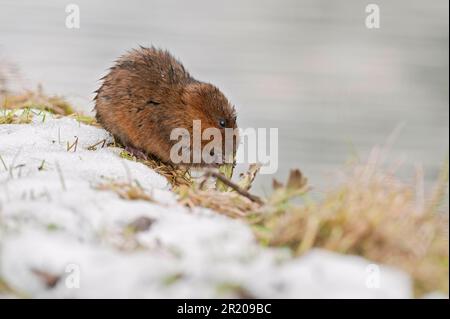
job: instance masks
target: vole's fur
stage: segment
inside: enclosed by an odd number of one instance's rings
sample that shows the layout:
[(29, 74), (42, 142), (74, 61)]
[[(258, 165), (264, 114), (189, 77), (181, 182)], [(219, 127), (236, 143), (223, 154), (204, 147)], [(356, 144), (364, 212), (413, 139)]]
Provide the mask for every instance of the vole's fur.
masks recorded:
[(224, 129), (220, 124), (220, 120), (228, 128), (236, 128), (236, 115), (235, 110), (218, 88), (208, 83), (203, 83), (191, 77), (182, 64), (173, 57), (169, 52), (153, 48), (145, 48), (141, 47), (130, 52), (119, 58), (104, 78), (101, 86), (96, 92), (95, 103), (96, 117), (98, 121), (102, 125), (124, 144), (153, 155), (165, 162), (171, 163), (170, 150), (175, 141), (170, 140), (171, 131), (175, 128), (186, 128), (192, 136), (193, 120), (201, 120), (202, 131), (207, 128), (212, 127), (220, 129), (224, 140)]

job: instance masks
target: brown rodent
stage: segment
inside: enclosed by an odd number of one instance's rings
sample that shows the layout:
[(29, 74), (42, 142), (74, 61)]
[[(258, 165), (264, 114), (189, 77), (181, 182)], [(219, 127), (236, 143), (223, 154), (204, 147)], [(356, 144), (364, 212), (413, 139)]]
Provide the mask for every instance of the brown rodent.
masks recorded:
[[(106, 76), (102, 78), (103, 83), (96, 93), (95, 101), (96, 117), (99, 123), (125, 145), (138, 149), (155, 156), (164, 162), (171, 163), (170, 152), (171, 147), (177, 142), (170, 139), (172, 128), (184, 128), (188, 130), (192, 139), (193, 120), (201, 120), (202, 131), (211, 127), (220, 129), (223, 141), (225, 141), (224, 128), (237, 128), (235, 107), (230, 105), (226, 97), (212, 84), (201, 82), (195, 79), (185, 70), (184, 66), (168, 52), (153, 47), (149, 48), (140, 47), (129, 52), (119, 58)], [(209, 141), (202, 141), (201, 148)], [(207, 165), (202, 162), (199, 166)]]

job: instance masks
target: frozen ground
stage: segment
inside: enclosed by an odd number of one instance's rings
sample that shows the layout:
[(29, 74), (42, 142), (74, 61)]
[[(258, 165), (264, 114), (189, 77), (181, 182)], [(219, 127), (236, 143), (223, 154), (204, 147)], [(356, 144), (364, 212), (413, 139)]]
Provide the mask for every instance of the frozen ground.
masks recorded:
[[(299, 258), (291, 258), (286, 250), (264, 248), (256, 243), (248, 226), (243, 222), (226, 217), (205, 209), (190, 210), (177, 204), (176, 199), (165, 179), (144, 165), (123, 159), (118, 154), (119, 150), (109, 147), (87, 151), (87, 147), (110, 137), (105, 130), (82, 124), (71, 118), (56, 119), (48, 115), (34, 116), (32, 124), (0, 125), (0, 164), (0, 277), (15, 293), (4, 293), (3, 297), (38, 297), (88, 298), (101, 297), (176, 298), (241, 297), (276, 298), (328, 298), (332, 297), (381, 298), (409, 298), (412, 294), (409, 276), (388, 267), (372, 265), (362, 258), (315, 250)], [(113, 191), (99, 190), (95, 186), (113, 181), (125, 182), (135, 180), (152, 195), (156, 202), (122, 199)], [(138, 220), (144, 225), (138, 232), (129, 232), (130, 226)], [(77, 136), (78, 140), (77, 150), (67, 151), (67, 143), (72, 144)]]

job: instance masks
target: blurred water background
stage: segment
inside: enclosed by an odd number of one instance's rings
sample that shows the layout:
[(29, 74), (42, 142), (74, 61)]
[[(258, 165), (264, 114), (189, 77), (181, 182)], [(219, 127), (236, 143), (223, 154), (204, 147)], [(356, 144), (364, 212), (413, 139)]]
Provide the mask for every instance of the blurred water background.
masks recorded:
[[(154, 45), (168, 49), (183, 62), (194, 77), (216, 84), (237, 107), (239, 126), (244, 127), (275, 127), (279, 129), (279, 169), (276, 176), (283, 180), (291, 167), (301, 168), (318, 190), (327, 186), (329, 176), (357, 152), (364, 158), (374, 145), (384, 143), (397, 127), (403, 127), (390, 152), (390, 161), (406, 160), (404, 176), (412, 177), (413, 165), (423, 165), (427, 182), (435, 179), (449, 150), (449, 25), (448, 0), (420, 1), (371, 1), (379, 5), (381, 12), (381, 29), (367, 29), (365, 25), (367, 1), (282, 0), (215, 1), (131, 0), (121, 2), (77, 0), (72, 2), (80, 6), (81, 29), (67, 29), (65, 7), (69, 2), (53, 0), (0, 0), (0, 60), (16, 64), (21, 76), (13, 77), (11, 86), (31, 88), (42, 82), (47, 93), (64, 95), (86, 112), (92, 109), (92, 93), (99, 85), (99, 79), (117, 56), (138, 45)], [(256, 185), (256, 192), (268, 190), (268, 181), (274, 176), (260, 176)]]

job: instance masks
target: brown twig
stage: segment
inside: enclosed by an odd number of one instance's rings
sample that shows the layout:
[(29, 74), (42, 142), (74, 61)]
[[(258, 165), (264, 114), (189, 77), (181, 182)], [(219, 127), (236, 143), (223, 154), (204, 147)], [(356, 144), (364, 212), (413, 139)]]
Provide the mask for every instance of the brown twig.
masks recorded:
[(251, 194), (246, 190), (242, 188), (221, 174), (211, 170), (207, 170), (205, 174), (205, 178), (212, 177), (214, 177), (221, 181), (224, 184), (231, 188), (238, 193), (243, 196), (247, 198), (253, 202), (260, 204), (264, 204), (263, 200), (259, 197), (255, 195)]
[(101, 148), (104, 148), (106, 143), (106, 139), (104, 139), (92, 145), (87, 147), (87, 150), (96, 150), (96, 147), (100, 145), (100, 143), (101, 145), (102, 143)]
[(69, 144), (69, 142), (67, 142), (67, 152), (69, 152), (73, 147), (74, 151), (72, 152), (76, 152), (78, 143), (78, 138), (79, 137), (75, 136), (75, 140), (73, 144)]

